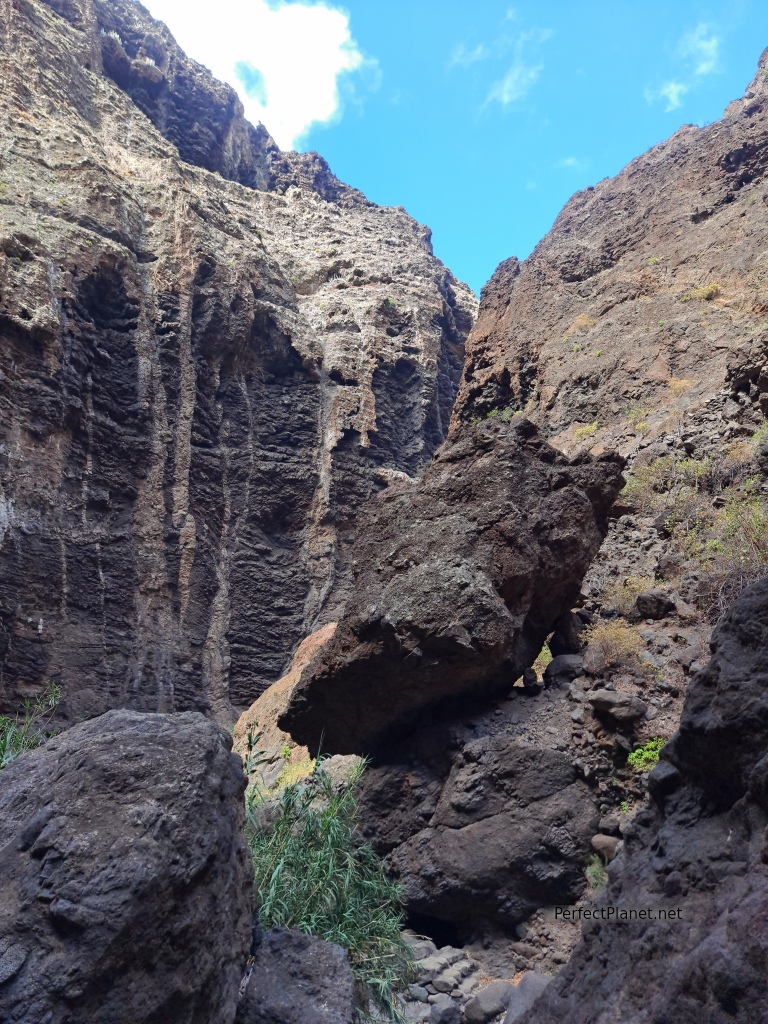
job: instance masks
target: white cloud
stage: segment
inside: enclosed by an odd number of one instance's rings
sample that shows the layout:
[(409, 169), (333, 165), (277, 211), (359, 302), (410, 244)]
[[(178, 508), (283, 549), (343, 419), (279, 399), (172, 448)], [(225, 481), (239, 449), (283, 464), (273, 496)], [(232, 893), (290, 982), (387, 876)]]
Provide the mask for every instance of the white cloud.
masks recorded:
[(661, 100), (666, 100), (665, 112), (670, 112), (680, 107), (683, 101), (683, 97), (689, 90), (689, 85), (675, 80), (670, 80), (662, 85), (658, 90), (652, 90), (646, 89), (644, 94), (646, 100), (649, 104)]
[(554, 166), (557, 169), (565, 169), (582, 170), (587, 168), (589, 162), (582, 159), (571, 156), (557, 161)]
[(667, 99), (667, 105), (664, 112), (670, 112), (678, 108), (682, 105), (682, 96), (689, 91), (689, 87), (683, 83), (673, 80), (662, 85), (659, 91), (660, 97)]
[(488, 56), (488, 49), (482, 44), (478, 44), (473, 50), (468, 50), (465, 45), (462, 43), (455, 47), (451, 55), (450, 65), (458, 65), (466, 67)]
[(496, 100), (504, 106), (508, 106), (524, 96), (537, 81), (544, 67), (544, 63), (531, 63), (525, 56), (525, 52), (531, 42), (535, 45), (543, 43), (553, 35), (552, 30), (534, 30), (521, 33), (514, 45), (513, 62), (505, 76), (493, 84), (485, 103)]
[(707, 74), (717, 69), (720, 39), (711, 30), (710, 26), (705, 23), (700, 23), (693, 31), (686, 34), (682, 39), (678, 48), (678, 53), (681, 57), (691, 59), (695, 62), (695, 75)]
[(155, 17), (164, 20), (188, 55), (208, 67), (217, 77), (230, 83), (241, 95), (248, 119), (263, 122), (282, 149), (296, 147), (312, 125), (332, 123), (341, 116), (342, 102), (338, 86), (346, 75), (376, 63), (364, 58), (351, 34), (348, 13), (322, 3), (275, 0), (216, 0), (212, 10), (210, 0), (143, 0)]

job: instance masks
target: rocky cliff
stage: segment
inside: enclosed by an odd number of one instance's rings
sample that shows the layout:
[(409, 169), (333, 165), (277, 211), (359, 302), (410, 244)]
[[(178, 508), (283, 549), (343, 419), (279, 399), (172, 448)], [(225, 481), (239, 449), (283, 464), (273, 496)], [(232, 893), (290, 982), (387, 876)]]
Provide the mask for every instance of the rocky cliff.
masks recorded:
[(609, 870), (611, 882), (600, 904), (625, 909), (682, 910), (682, 919), (585, 923), (583, 939), (566, 967), (520, 1024), (605, 1024), (619, 1020), (628, 1024), (657, 1021), (757, 1024), (768, 1016), (768, 577), (745, 593), (714, 635), (712, 660), (691, 685), (678, 731), (649, 778), (653, 800), (624, 831), (624, 849)]
[(166, 29), (130, 0), (6, 0), (0, 32), (0, 130), (7, 141), (0, 160), (0, 700), (9, 707), (53, 681), (66, 693), (62, 709), (74, 718), (122, 706), (148, 710), (211, 709), (224, 720), (282, 674), (296, 645), (310, 631), (334, 581), (340, 549), (352, 535), (356, 508), (390, 480), (416, 475), (445, 436), (477, 300), (432, 254), (428, 231), (399, 208), (379, 208), (335, 178), (317, 154), (281, 153), (263, 127), (247, 124), (235, 93), (182, 53)]
[[(765, 254), (766, 174), (768, 167), (768, 50), (743, 98), (730, 103), (722, 119), (702, 128), (686, 124), (669, 139), (632, 161), (620, 174), (574, 195), (528, 260), (502, 263), (484, 290), (480, 315), (470, 343), (455, 416), (463, 421), (503, 408), (523, 409), (563, 448), (583, 446), (586, 437), (574, 436), (581, 427), (593, 428), (586, 436), (591, 446), (614, 446), (627, 455), (636, 448), (638, 420), (659, 434), (699, 410), (703, 415), (724, 413), (727, 421), (756, 423), (768, 409), (765, 365), (768, 342), (768, 267)], [(720, 393), (724, 385), (733, 394), (729, 405)], [(718, 399), (715, 410), (704, 408), (713, 397)]]

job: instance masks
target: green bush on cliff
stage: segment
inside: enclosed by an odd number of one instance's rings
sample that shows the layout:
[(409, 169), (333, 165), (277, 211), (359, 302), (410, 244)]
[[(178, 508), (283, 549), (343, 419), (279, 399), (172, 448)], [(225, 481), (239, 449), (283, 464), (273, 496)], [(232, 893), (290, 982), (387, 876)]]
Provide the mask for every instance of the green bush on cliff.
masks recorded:
[(247, 802), (247, 836), (253, 861), (261, 927), (291, 927), (347, 948), (353, 970), (368, 996), (389, 1019), (401, 1020), (394, 1003), (396, 993), (411, 980), (411, 954), (401, 935), (403, 918), (401, 885), (387, 877), (377, 856), (357, 831), (358, 807), (353, 791), (365, 766), (362, 762), (343, 783), (336, 785), (320, 763), (309, 778), (284, 789), (275, 818), (256, 797)]

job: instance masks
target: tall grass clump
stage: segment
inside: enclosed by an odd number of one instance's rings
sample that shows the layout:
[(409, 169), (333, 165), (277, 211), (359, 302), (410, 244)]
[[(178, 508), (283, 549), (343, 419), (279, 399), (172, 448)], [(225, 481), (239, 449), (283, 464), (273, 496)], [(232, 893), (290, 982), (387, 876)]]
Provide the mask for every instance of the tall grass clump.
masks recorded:
[(388, 878), (378, 857), (357, 831), (358, 807), (353, 791), (366, 765), (362, 761), (342, 783), (335, 783), (320, 763), (307, 779), (284, 788), (276, 811), (265, 812), (264, 804), (254, 795), (247, 802), (247, 836), (254, 865), (260, 924), (265, 928), (275, 927), (292, 928), (347, 948), (351, 966), (363, 992), (390, 1020), (403, 1020), (395, 1004), (396, 993), (412, 980), (411, 951), (402, 937), (403, 898), (400, 884)]
[(39, 747), (48, 737), (45, 728), (50, 715), (60, 699), (60, 689), (51, 683), (34, 701), (28, 699), (24, 701), (21, 712), (14, 717), (0, 716), (0, 769), (4, 768), (21, 753)]

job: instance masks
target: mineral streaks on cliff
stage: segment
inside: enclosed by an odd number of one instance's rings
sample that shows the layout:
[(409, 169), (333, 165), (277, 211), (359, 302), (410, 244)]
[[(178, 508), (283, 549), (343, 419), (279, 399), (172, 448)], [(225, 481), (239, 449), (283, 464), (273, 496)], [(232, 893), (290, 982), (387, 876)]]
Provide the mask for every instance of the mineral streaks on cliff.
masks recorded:
[(631, 450), (636, 419), (682, 417), (727, 384), (757, 402), (763, 393), (763, 414), (767, 411), (768, 284), (766, 178), (768, 154), (768, 50), (744, 98), (729, 105), (722, 120), (705, 127), (684, 126), (669, 139), (631, 162), (619, 175), (578, 193), (567, 203), (550, 232), (523, 263), (512, 259), (501, 265), (484, 292), (480, 318), (470, 340), (456, 415), (466, 421), (500, 406), (524, 409), (556, 443), (568, 448), (579, 426), (595, 428), (591, 442)]
[[(308, 632), (334, 573), (340, 521), (390, 478), (417, 472), (443, 438), (459, 375), (463, 342), (475, 311), (475, 298), (432, 256), (427, 233), (400, 209), (381, 209), (337, 181), (317, 155), (280, 154), (262, 130), (248, 127), (233, 93), (180, 53), (166, 31), (136, 5), (15, 2), (9, 3), (0, 46), (0, 129), (9, 143), (0, 166), (0, 699), (9, 705), (52, 680), (64, 687), (73, 716), (125, 705), (144, 710), (213, 709), (225, 718), (279, 676), (298, 640)], [(133, 75), (163, 76), (151, 105), (107, 59), (121, 49)]]
[(572, 462), (540, 439), (531, 423), (523, 419), (507, 424), (498, 419), (457, 429), (441, 448), (420, 483), (393, 486), (371, 501), (360, 518), (358, 534), (350, 554), (353, 577), (352, 593), (335, 633), (304, 672), (279, 723), (298, 742), (333, 753), (369, 753), (394, 733), (412, 729), (419, 714), (449, 699), (476, 702), (507, 690), (533, 661), (556, 620), (576, 599), (583, 576), (607, 529), (606, 515), (622, 484), (621, 459), (612, 455)]

